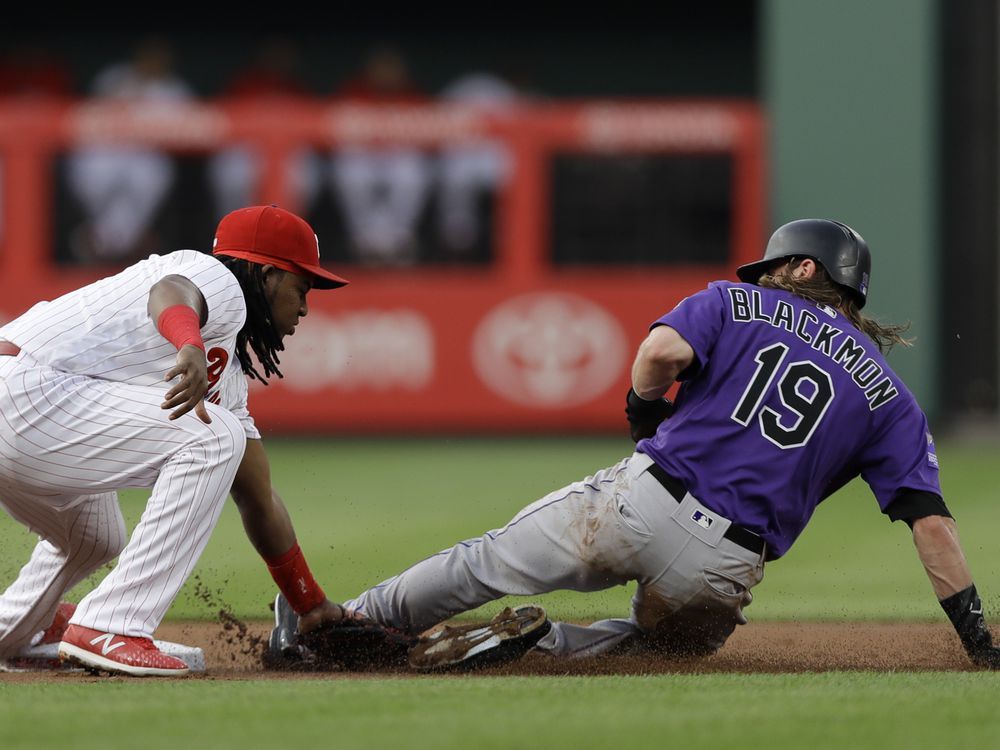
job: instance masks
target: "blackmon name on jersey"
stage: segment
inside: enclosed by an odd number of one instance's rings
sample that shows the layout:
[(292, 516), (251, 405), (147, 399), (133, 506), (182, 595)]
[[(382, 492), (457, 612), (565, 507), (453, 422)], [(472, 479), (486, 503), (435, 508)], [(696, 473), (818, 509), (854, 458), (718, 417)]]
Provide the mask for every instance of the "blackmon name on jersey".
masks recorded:
[[(872, 412), (900, 395), (898, 389), (884, 372), (883, 367), (871, 357), (866, 355), (864, 347), (851, 335), (825, 321), (806, 308), (797, 310), (788, 302), (780, 299), (773, 300), (773, 309), (765, 310), (763, 296), (760, 291), (734, 286), (728, 288), (731, 304), (732, 320), (737, 323), (769, 325), (792, 333), (815, 350), (825, 355), (851, 375), (854, 383), (863, 391)], [(818, 305), (819, 310), (833, 318), (837, 318), (837, 313), (826, 306)]]

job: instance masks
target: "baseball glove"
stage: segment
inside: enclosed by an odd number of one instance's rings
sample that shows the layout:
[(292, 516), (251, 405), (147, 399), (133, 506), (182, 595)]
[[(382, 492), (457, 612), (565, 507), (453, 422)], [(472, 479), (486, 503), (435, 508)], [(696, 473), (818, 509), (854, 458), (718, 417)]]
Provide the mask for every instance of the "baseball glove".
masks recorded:
[(270, 669), (293, 671), (367, 671), (406, 665), (409, 648), (417, 641), (417, 636), (410, 636), (367, 619), (352, 619), (326, 624), (305, 634), (297, 633), (298, 618), (280, 593), (274, 602), (275, 622), (263, 659), (265, 666)]
[(417, 639), (394, 629), (383, 626), (370, 620), (346, 620), (334, 623), (329, 623), (307, 633), (298, 635), (299, 644), (309, 656), (314, 669), (322, 670), (363, 671), (382, 669), (406, 665), (408, 651)]

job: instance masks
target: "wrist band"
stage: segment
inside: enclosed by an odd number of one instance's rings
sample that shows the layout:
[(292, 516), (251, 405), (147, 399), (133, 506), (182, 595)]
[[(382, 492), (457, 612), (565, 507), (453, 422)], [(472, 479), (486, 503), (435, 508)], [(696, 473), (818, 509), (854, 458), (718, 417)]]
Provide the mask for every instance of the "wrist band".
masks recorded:
[(281, 592), (298, 615), (303, 615), (320, 605), (327, 598), (312, 575), (297, 541), (286, 553), (274, 558), (264, 558), (270, 573)]
[(942, 607), (952, 623), (963, 645), (968, 653), (972, 655), (992, 647), (992, 638), (983, 616), (982, 603), (974, 584), (961, 591), (940, 601)]
[(200, 317), (194, 309), (186, 305), (176, 304), (164, 309), (157, 320), (156, 325), (161, 335), (179, 350), (185, 345), (193, 345), (205, 350), (200, 328)]
[(661, 397), (651, 400), (644, 399), (636, 393), (631, 387), (627, 393), (625, 414), (629, 417), (629, 421), (653, 418), (659, 422), (673, 414), (673, 404), (668, 399)]

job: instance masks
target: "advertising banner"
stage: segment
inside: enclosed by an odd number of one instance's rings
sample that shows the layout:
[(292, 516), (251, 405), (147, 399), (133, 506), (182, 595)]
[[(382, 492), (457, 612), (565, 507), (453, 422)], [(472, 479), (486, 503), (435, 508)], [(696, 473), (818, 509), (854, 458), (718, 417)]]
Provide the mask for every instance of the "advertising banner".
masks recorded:
[[(192, 103), (172, 112), (90, 102), (0, 102), (0, 318), (10, 318), (34, 304), (116, 271), (114, 263), (61, 262), (54, 248), (72, 244), (62, 235), (58, 163), (65, 153), (81, 147), (143, 146), (171, 154), (205, 157), (236, 144), (254, 147), (261, 160), (254, 202), (277, 204), (307, 215), (292, 174), (280, 166), (305, 147), (321, 152), (404, 147), (429, 156), (465, 145), (501, 149), (508, 165), (490, 204), (488, 250), (479, 261), (448, 265), (441, 262), (372, 265), (328, 253), (322, 260), (353, 283), (341, 290), (310, 293), (308, 315), (280, 357), (285, 379), (251, 386), (251, 411), (265, 433), (353, 433), (622, 431), (631, 360), (650, 323), (683, 299), (718, 278), (732, 278), (736, 265), (758, 258), (765, 239), (763, 118), (751, 102), (711, 101), (537, 103), (496, 114), (450, 106), (370, 107), (288, 103), (280, 110), (234, 104)], [(337, 246), (326, 227), (318, 230), (321, 250)], [(194, 246), (210, 251), (209, 236)]]

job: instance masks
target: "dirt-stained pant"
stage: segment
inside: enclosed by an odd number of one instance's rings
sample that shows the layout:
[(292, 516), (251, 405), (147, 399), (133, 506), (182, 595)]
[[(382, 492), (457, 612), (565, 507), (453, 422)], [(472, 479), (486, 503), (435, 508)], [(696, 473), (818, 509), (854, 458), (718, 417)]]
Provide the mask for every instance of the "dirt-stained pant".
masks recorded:
[[(624, 645), (646, 645), (669, 653), (708, 654), (720, 648), (738, 624), (746, 623), (742, 609), (752, 601), (750, 590), (763, 578), (764, 554), (750, 551), (724, 537), (730, 522), (704, 507), (689, 493), (678, 503), (647, 470), (653, 460), (638, 452), (613, 466), (552, 493), (529, 505), (504, 527), (463, 542), (426, 559), (345, 603), (379, 622), (417, 632), (506, 595), (535, 595), (559, 589), (595, 591), (637, 580), (630, 618), (602, 620), (587, 626), (558, 622), (539, 644), (539, 648), (557, 656), (590, 656)], [(714, 520), (706, 530), (696, 520), (697, 510)]]

